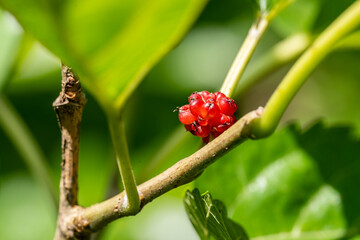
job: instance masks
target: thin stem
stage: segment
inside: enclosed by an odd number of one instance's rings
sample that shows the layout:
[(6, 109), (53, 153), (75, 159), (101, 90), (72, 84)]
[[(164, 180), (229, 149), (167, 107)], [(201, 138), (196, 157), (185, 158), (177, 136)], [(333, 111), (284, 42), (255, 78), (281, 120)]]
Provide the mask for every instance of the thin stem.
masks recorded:
[(312, 45), (299, 59), (284, 78), (267, 103), (263, 116), (254, 123), (253, 128), (254, 137), (258, 138), (270, 135), (276, 128), (285, 110), (298, 91), (315, 68), (325, 57), (332, 50), (334, 46), (339, 40), (352, 31), (360, 24), (360, 1), (356, 1), (344, 12), (316, 39)]
[(108, 111), (108, 115), (110, 130), (112, 137), (118, 165), (124, 187), (126, 193), (127, 199), (121, 207), (122, 207), (124, 211), (131, 213), (139, 211), (140, 207), (140, 200), (130, 160), (126, 138), (124, 124), (121, 118), (113, 115), (114, 111)]
[(54, 208), (56, 209), (58, 204), (57, 196), (57, 192), (50, 175), (50, 169), (45, 162), (47, 162), (42, 151), (34, 137), (31, 133), (29, 129), (11, 104), (6, 97), (0, 94), (0, 124), (5, 132), (13, 143), (24, 160), (30, 171), (33, 175), (44, 187), (46, 189), (54, 204)]
[(261, 15), (257, 20), (251, 27), (232, 65), (224, 81), (220, 91), (229, 97), (232, 96), (236, 88), (237, 84), (241, 77), (259, 41), (263, 35), (268, 26), (269, 22), (265, 16)]

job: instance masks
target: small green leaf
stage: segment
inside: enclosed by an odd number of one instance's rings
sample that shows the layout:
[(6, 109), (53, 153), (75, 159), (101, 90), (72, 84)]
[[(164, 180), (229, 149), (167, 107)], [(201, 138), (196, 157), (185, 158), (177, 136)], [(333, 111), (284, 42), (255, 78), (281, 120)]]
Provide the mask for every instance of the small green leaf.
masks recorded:
[(338, 127), (328, 128), (321, 124), (316, 124), (305, 132), (293, 125), (278, 132), (266, 139), (254, 141), (248, 141), (232, 151), (206, 170), (203, 174), (195, 183), (198, 188), (209, 191), (218, 198), (222, 199), (228, 208), (230, 217), (244, 227), (251, 238), (260, 239), (336, 239), (346, 236), (354, 236), (359, 234), (360, 224), (359, 214), (360, 210), (360, 194), (356, 190), (356, 186), (360, 185), (360, 140), (353, 136), (350, 129)]
[(245, 232), (242, 227), (227, 217), (227, 211), (225, 205), (221, 201), (217, 200), (213, 200), (210, 193), (206, 192), (201, 196), (198, 189), (194, 189), (191, 193), (189, 190), (186, 193), (184, 200), (186, 210), (191, 222), (199, 235), (201, 239), (209, 239), (214, 238), (217, 240), (235, 239), (238, 240), (247, 240), (248, 238)]
[(0, 4), (14, 15), (25, 29), (32, 34), (43, 44), (67, 64), (71, 66), (81, 77), (84, 84), (96, 97), (103, 107), (113, 107), (120, 108), (152, 66), (176, 45), (181, 39), (199, 14), (206, 0), (129, 0), (125, 1), (109, 0), (104, 0), (100, 2), (96, 0), (77, 0), (69, 1), (47, 0), (40, 1), (34, 0), (0, 0)]

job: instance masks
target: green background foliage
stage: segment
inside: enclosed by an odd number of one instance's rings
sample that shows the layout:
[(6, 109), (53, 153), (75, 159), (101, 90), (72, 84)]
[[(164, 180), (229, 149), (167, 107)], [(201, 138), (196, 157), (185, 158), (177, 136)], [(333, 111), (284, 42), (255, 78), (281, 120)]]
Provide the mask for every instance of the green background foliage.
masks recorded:
[[(292, 125), (280, 131), (267, 139), (256, 141), (248, 141), (224, 157), (223, 161), (219, 161), (209, 168), (195, 184), (200, 189), (207, 189), (216, 197), (223, 200), (228, 208), (230, 218), (243, 226), (249, 235), (255, 239), (337, 239), (348, 230), (351, 237), (359, 233), (359, 194), (354, 194), (353, 187), (360, 184), (360, 179), (358, 173), (360, 169), (359, 160), (360, 142), (359, 138), (352, 135), (352, 129), (341, 127), (329, 127), (319, 122), (305, 131), (301, 131), (299, 126)], [(223, 177), (216, 178), (212, 177), (220, 172)]]
[[(202, 193), (209, 189), (213, 197), (224, 202), (231, 218), (243, 226), (250, 237), (293, 231), (297, 232), (325, 229), (341, 232), (348, 227), (358, 228), (358, 204), (360, 195), (356, 189), (358, 185), (359, 159), (360, 112), (358, 107), (360, 86), (359, 51), (334, 52), (319, 66), (291, 104), (284, 117), (278, 134), (267, 140), (248, 142), (220, 160), (203, 174), (196, 183)], [(255, 16), (254, 5), (249, 1), (227, 0), (214, 0), (209, 2), (190, 32), (178, 46), (152, 69), (131, 96), (124, 109), (124, 114), (131, 157), (136, 177), (139, 181), (156, 174), (196, 150), (200, 141), (189, 135), (162, 163), (153, 164), (157, 150), (167, 143), (170, 133), (174, 131), (180, 136), (186, 134), (184, 129), (178, 129), (177, 114), (172, 112), (176, 107), (185, 104), (187, 96), (193, 91), (206, 89), (212, 91), (219, 89), (229, 67)], [(45, 6), (50, 11), (44, 11), (37, 5), (24, 5), (16, 1), (7, 1), (7, 4), (18, 4), (15, 9), (29, 12), (23, 17), (35, 19), (27, 23), (49, 29), (47, 33), (32, 31), (33, 35), (50, 45), (46, 45), (80, 70), (86, 82), (88, 102), (84, 111), (81, 140), (79, 183), (80, 187), (79, 200), (82, 205), (88, 206), (104, 199), (110, 179), (117, 170), (104, 113), (98, 103), (99, 95), (89, 88), (92, 82), (113, 81), (112, 75), (102, 78), (102, 74), (118, 74), (121, 69), (116, 67), (120, 62), (110, 60), (125, 46), (113, 41), (123, 26), (121, 21), (112, 22), (120, 17), (126, 19), (128, 15), (118, 15), (116, 11), (124, 5), (94, 5), (95, 1), (87, 1), (87, 7), (75, 13), (82, 1), (76, 1), (74, 9), (69, 8), (70, 1), (59, 1), (53, 6)], [(2, 94), (6, 94), (31, 130), (41, 147), (51, 168), (54, 184), (58, 185), (61, 152), (60, 147), (60, 134), (51, 104), (60, 91), (60, 61), (36, 41), (28, 50), (24, 49), (24, 56), (21, 61), (15, 61), (21, 45), (22, 30), (8, 13), (0, 11), (0, 83), (11, 72), (11, 81), (0, 85), (4, 87)], [(7, 137), (0, 128), (0, 239), (51, 239), (55, 228), (56, 212), (44, 191), (29, 173), (19, 154)], [(147, 206), (137, 217), (126, 218), (110, 224), (104, 233), (103, 239), (199, 239), (186, 215), (182, 200), (188, 185), (163, 196)], [(285, 10), (273, 23), (261, 42), (250, 65), (254, 63), (276, 43), (294, 33), (303, 32), (315, 35), (325, 28), (351, 1), (321, 1), (299, 0), (294, 7)], [(264, 104), (283, 75), (289, 69), (290, 63), (273, 72), (243, 95), (236, 98), (239, 106), (239, 115)], [(88, 66), (81, 63), (97, 65), (96, 79), (88, 80)], [(60, 28), (52, 18), (70, 16)], [(294, 11), (303, 12), (301, 21), (292, 18)], [(299, 125), (283, 128), (290, 120), (297, 120)], [(123, 86), (118, 85), (115, 93), (109, 95), (112, 101)], [(312, 125), (318, 118), (324, 118), (325, 124)], [(159, 39), (161, 34), (160, 29), (150, 29)], [(117, 55), (123, 63), (136, 56), (124, 57)], [(175, 44), (181, 35), (176, 35), (167, 48)], [(123, 7), (131, 9), (138, 1), (128, 1), (129, 5)], [(98, 21), (91, 15), (95, 8), (98, 12)], [(104, 34), (89, 31), (90, 25)], [(183, 24), (177, 33), (184, 31), (189, 25)], [(102, 29), (100, 24), (109, 24), (109, 29)], [(174, 6), (174, 12), (187, 11)], [(149, 2), (143, 6), (135, 11), (143, 11)], [(74, 19), (78, 20), (74, 26), (68, 26)], [(71, 35), (64, 35), (64, 30), (70, 31)], [(333, 127), (340, 125), (350, 126), (345, 128)], [(163, 56), (163, 52), (157, 54), (157, 59)], [(59, 10), (56, 4), (66, 7)], [(108, 53), (112, 46), (116, 51)]]

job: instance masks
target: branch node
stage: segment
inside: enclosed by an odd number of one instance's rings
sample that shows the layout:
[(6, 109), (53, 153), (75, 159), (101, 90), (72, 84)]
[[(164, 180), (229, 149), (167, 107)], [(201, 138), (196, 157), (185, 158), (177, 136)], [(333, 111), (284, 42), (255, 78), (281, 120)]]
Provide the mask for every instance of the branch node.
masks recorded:
[(80, 131), (82, 112), (86, 102), (86, 98), (82, 90), (80, 82), (78, 78), (69, 67), (62, 65), (62, 89), (59, 95), (53, 104), (54, 109), (57, 115), (59, 126), (61, 131), (62, 141), (62, 157), (61, 168), (60, 191), (59, 212), (58, 217), (57, 228), (55, 236), (55, 240), (64, 239), (85, 239), (90, 235), (84, 230), (88, 227), (89, 223), (80, 213), (83, 212), (82, 207), (78, 206), (78, 169), (79, 153)]

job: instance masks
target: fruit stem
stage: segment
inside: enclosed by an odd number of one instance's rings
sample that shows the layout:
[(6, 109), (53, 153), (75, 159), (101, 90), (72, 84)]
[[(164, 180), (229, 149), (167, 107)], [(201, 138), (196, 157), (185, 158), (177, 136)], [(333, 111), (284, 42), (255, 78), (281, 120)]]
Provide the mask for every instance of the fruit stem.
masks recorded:
[(123, 202), (127, 205), (123, 205), (124, 211), (130, 214), (139, 212), (140, 207), (140, 200), (139, 195), (136, 184), (135, 179), (131, 165), (128, 149), (126, 137), (125, 132), (124, 123), (122, 119), (118, 114), (113, 113), (117, 111), (108, 111), (109, 125), (118, 165), (120, 171), (122, 182), (126, 193), (127, 201)]
[(242, 75), (259, 41), (263, 35), (268, 26), (269, 22), (266, 15), (260, 15), (251, 27), (232, 65), (226, 77), (220, 90), (220, 92), (224, 93), (227, 97), (232, 97), (240, 78)]
[(266, 105), (263, 115), (253, 123), (253, 130), (254, 137), (259, 138), (268, 136), (275, 130), (281, 118), (287, 107), (295, 95), (318, 64), (324, 59), (327, 54), (333, 50), (336, 43), (356, 28), (360, 23), (360, 1), (356, 1), (346, 10), (322, 33), (318, 37), (309, 48), (298, 60), (286, 75), (271, 97)]

